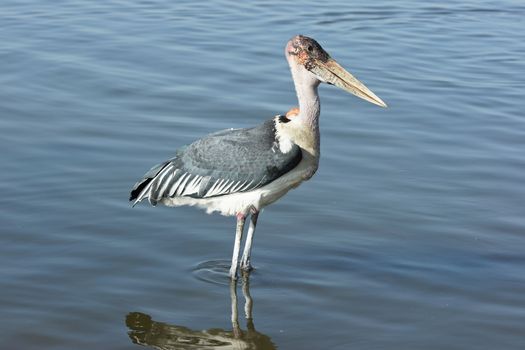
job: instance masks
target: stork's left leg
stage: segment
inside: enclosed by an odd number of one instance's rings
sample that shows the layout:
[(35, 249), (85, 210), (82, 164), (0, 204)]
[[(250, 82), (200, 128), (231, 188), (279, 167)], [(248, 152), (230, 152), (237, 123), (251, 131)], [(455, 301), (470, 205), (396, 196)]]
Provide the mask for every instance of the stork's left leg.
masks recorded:
[(251, 212), (251, 218), (246, 240), (240, 266), (243, 271), (249, 271), (253, 269), (250, 263), (251, 247), (259, 213), (259, 212), (256, 208), (252, 207)]
[(238, 213), (236, 217), (237, 217), (236, 233), (233, 252), (231, 266), (229, 274), (231, 279), (235, 280), (237, 276), (238, 260), (240, 248), (246, 217), (245, 213)]

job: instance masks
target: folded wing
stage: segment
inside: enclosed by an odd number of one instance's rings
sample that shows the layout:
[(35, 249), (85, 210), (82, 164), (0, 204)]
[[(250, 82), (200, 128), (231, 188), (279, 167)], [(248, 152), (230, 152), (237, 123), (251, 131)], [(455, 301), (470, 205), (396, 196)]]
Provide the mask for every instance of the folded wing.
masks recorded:
[(134, 205), (146, 197), (153, 206), (164, 198), (183, 196), (197, 198), (206, 198), (226, 195), (234, 193), (250, 191), (268, 184), (294, 168), (301, 160), (301, 150), (295, 144), (289, 152), (281, 153), (275, 134), (275, 123), (273, 119), (256, 127), (247, 129), (231, 129), (209, 135), (178, 151), (175, 157), (152, 168), (141, 180), (136, 183), (131, 192), (130, 199)]

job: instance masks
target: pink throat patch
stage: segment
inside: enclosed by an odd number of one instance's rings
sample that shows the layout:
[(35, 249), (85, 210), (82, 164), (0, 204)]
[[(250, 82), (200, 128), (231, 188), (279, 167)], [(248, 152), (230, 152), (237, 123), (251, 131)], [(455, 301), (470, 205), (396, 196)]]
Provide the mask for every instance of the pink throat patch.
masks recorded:
[(295, 107), (293, 108), (292, 108), (286, 113), (286, 117), (289, 118), (291, 118), (297, 116), (299, 113), (299, 108)]

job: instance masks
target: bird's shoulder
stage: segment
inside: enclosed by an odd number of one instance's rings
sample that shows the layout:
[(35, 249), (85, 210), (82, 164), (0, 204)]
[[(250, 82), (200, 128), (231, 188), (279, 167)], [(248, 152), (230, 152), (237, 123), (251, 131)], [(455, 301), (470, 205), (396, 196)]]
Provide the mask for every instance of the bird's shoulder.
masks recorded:
[(243, 151), (243, 147), (249, 147), (250, 152), (256, 149), (261, 150), (271, 148), (276, 141), (275, 126), (275, 121), (271, 119), (261, 124), (254, 127), (234, 129), (227, 129), (212, 133), (196, 141), (189, 145), (189, 149), (202, 148), (202, 147), (209, 148), (218, 149), (236, 147)]
[(178, 151), (176, 157), (184, 161), (188, 161), (199, 164), (200, 166), (214, 168), (230, 165), (240, 164), (238, 165), (257, 162), (263, 167), (265, 161), (271, 163), (283, 161), (295, 158), (300, 154), (300, 150), (298, 146), (293, 147), (287, 152), (282, 152), (279, 146), (279, 140), (276, 134), (275, 117), (257, 126), (248, 128), (238, 129), (228, 129), (219, 131), (208, 135), (196, 141), (184, 148)]

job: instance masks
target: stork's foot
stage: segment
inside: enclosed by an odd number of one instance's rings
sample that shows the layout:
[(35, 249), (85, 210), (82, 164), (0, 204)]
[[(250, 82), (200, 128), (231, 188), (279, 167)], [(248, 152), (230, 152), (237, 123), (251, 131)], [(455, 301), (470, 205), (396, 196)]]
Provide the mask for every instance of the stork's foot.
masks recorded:
[(241, 260), (240, 269), (241, 267), (242, 271), (249, 272), (253, 270), (254, 269), (251, 264), (249, 259), (247, 259), (245, 260), (243, 256), (243, 259)]

